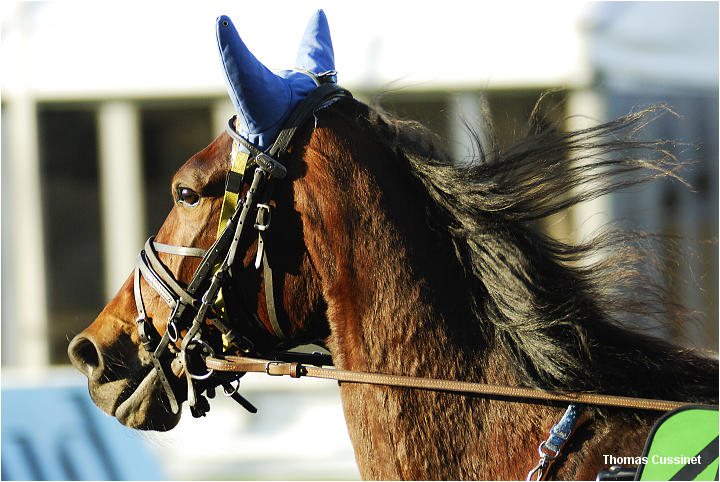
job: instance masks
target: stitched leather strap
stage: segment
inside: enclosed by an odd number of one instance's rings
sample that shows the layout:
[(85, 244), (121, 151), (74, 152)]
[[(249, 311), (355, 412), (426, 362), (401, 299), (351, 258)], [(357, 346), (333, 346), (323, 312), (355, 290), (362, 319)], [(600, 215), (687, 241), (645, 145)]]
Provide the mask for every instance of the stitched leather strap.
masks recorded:
[(664, 411), (671, 410), (688, 404), (683, 402), (594, 394), (558, 392), (546, 392), (530, 388), (495, 385), (479, 383), (363, 372), (324, 368), (301, 364), (295, 366), (291, 363), (271, 361), (244, 357), (229, 356), (223, 359), (209, 357), (205, 359), (207, 367), (220, 371), (237, 372), (265, 372), (271, 375), (286, 375), (298, 377), (303, 376), (335, 380), (343, 382), (361, 383), (466, 393), (524, 399), (559, 401), (608, 406)]

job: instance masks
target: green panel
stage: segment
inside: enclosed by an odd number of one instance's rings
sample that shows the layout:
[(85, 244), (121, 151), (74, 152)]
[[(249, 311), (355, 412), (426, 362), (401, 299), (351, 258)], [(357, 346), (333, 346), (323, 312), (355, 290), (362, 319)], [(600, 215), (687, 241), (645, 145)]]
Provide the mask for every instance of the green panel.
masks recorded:
[(678, 475), (681, 480), (714, 480), (718, 469), (718, 410), (703, 408), (681, 409), (667, 416), (655, 429), (644, 455), (648, 459), (642, 470), (641, 480), (671, 480)]

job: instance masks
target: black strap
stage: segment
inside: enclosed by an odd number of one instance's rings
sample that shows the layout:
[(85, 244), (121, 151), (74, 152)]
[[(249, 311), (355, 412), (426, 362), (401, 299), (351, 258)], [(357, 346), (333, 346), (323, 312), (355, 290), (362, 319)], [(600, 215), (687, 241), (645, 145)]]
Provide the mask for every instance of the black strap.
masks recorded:
[[(324, 83), (319, 86), (300, 102), (291, 113), (270, 149), (268, 153), (273, 158), (280, 153), (287, 149), (297, 129), (324, 103), (336, 98), (347, 97), (353, 97), (350, 92), (334, 83)], [(225, 131), (236, 141), (246, 148), (250, 154), (250, 158), (254, 158), (263, 153), (257, 147), (238, 134), (234, 128), (236, 116), (229, 118)]]
[(269, 152), (270, 156), (274, 158), (287, 150), (298, 128), (323, 104), (337, 98), (346, 97), (352, 97), (351, 93), (338, 85), (334, 83), (326, 83), (320, 85), (298, 104), (291, 114), (271, 147)]
[[(269, 151), (270, 160), (274, 160), (285, 153), (298, 129), (311, 117), (320, 106), (334, 99), (351, 96), (350, 92), (333, 83), (323, 83), (300, 102), (290, 115)], [(267, 232), (261, 232), (258, 241), (258, 249), (262, 249), (263, 278), (264, 278), (266, 305), (269, 320), (274, 333), (278, 339), (283, 340), (287, 338), (281, 326), (278, 318), (275, 297), (275, 287), (272, 262), (269, 260), (267, 242), (262, 238), (267, 236)], [(273, 183), (265, 187), (264, 202), (268, 202), (272, 192)], [(240, 142), (247, 148), (250, 144), (243, 139), (232, 129), (231, 137), (242, 139)], [(260, 153), (255, 155), (259, 159), (267, 155)], [(258, 150), (252, 146), (251, 155)], [(230, 128), (235, 122), (232, 118), (229, 124)], [(284, 168), (281, 164), (276, 162), (279, 167)], [(273, 172), (268, 173), (273, 176)]]

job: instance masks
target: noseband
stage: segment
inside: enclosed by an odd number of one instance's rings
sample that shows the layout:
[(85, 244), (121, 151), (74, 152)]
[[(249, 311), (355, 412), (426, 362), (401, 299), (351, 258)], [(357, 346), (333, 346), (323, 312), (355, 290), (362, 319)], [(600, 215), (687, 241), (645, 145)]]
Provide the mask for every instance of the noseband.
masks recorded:
[[(271, 147), (263, 153), (234, 130), (235, 117), (231, 118), (226, 129), (237, 145), (242, 145), (249, 153), (250, 162), (237, 173), (233, 167), (227, 176), (226, 193), (221, 221), (224, 225), (210, 249), (167, 245), (149, 238), (139, 255), (134, 275), (134, 296), (138, 313), (137, 328), (144, 349), (149, 353), (173, 413), (179, 412), (179, 405), (168, 376), (170, 366), (180, 363), (184, 369), (188, 384), (188, 402), (194, 417), (203, 416), (210, 408), (203, 391), (212, 399), (215, 387), (222, 386), (226, 392), (251, 412), (256, 409), (237, 393), (237, 386), (231, 384), (240, 377), (206, 370), (205, 357), (215, 356), (215, 349), (231, 348), (227, 353), (243, 353), (278, 357), (274, 351), (283, 346), (286, 337), (278, 322), (271, 265), (268, 261), (264, 238), (270, 223), (269, 201), (272, 191), (270, 180), (284, 178), (287, 170), (278, 160), (285, 156), (298, 128), (321, 108), (338, 99), (352, 95), (332, 82), (334, 72), (313, 76), (318, 85), (292, 112)], [(230, 293), (239, 242), (254, 229), (259, 233), (256, 267), (263, 266), (266, 300), (273, 335), (264, 327), (256, 312), (245, 309), (241, 317), (237, 312), (225, 315), (221, 292)], [(165, 332), (161, 337), (146, 313), (142, 297), (141, 276), (170, 308)], [(158, 253), (203, 258), (186, 289), (159, 258)], [(253, 178), (243, 200), (240, 196), (245, 178), (254, 165)], [(254, 224), (249, 221), (252, 211), (256, 215)], [(179, 349), (175, 345), (185, 330)], [(207, 330), (212, 325), (216, 330)]]

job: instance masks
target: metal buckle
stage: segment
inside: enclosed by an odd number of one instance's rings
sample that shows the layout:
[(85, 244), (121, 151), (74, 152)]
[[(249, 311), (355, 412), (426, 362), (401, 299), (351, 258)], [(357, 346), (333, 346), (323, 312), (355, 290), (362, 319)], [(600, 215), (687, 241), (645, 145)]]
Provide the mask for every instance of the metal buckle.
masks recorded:
[(316, 76), (320, 84), (329, 83), (336, 83), (336, 79), (335, 78), (337, 74), (337, 71), (333, 70), (329, 70), (318, 74)]
[(255, 161), (260, 168), (269, 175), (274, 178), (281, 179), (285, 177), (287, 173), (287, 169), (281, 164), (277, 161), (268, 155), (264, 153), (260, 153), (255, 157)]
[[(538, 452), (540, 456), (540, 460), (538, 464), (528, 473), (526, 480), (528, 481), (532, 480), (533, 475), (536, 473), (538, 474), (536, 480), (541, 480), (543, 475), (544, 470), (548, 467), (550, 461), (555, 460), (559, 455), (561, 451), (554, 451), (546, 446), (546, 441), (543, 441), (538, 448)], [(549, 452), (555, 452), (554, 456)]]
[(546, 446), (547, 441), (543, 441), (538, 448), (539, 455), (544, 459), (551, 460), (555, 460), (559, 455), (560, 451), (555, 451), (555, 453), (553, 456), (550, 452), (554, 451)]
[(271, 220), (271, 206), (267, 204), (263, 203), (257, 203), (257, 209), (256, 222), (254, 225), (255, 229), (261, 231), (265, 231), (269, 229)]
[(182, 300), (177, 299), (168, 318), (168, 322), (166, 328), (170, 341), (174, 343), (178, 340), (179, 332), (175, 322), (175, 318), (177, 315), (181, 301)]
[(168, 336), (171, 342), (175, 343), (178, 339), (178, 330), (176, 325), (174, 321), (170, 321), (167, 325), (166, 329), (168, 333)]
[(279, 366), (285, 362), (279, 361), (268, 361), (265, 366), (265, 371), (267, 375), (274, 376), (282, 376), (282, 374), (271, 374), (270, 371), (270, 366), (274, 364), (275, 365)]

